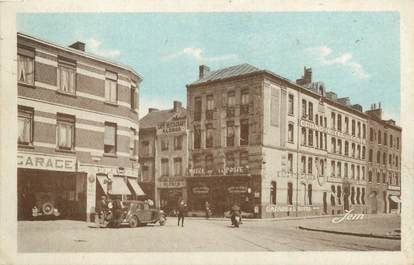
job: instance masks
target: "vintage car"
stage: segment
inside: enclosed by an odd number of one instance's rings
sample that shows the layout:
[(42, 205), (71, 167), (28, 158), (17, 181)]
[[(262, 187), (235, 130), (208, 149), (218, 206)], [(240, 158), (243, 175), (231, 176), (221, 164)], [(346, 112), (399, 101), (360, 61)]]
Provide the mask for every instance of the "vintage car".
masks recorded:
[[(123, 206), (122, 213), (120, 220), (114, 220), (111, 212), (107, 218), (107, 226), (111, 227), (123, 225), (128, 225), (133, 228), (150, 223), (154, 224), (158, 222), (162, 227), (166, 221), (166, 217), (163, 211), (153, 207), (148, 202), (138, 201), (122, 201)], [(112, 209), (109, 210), (112, 211)]]

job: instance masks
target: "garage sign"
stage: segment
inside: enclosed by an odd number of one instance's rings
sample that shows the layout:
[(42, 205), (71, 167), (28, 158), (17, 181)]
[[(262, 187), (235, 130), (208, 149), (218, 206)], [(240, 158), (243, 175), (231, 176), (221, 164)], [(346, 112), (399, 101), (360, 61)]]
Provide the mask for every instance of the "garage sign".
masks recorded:
[(66, 171), (76, 171), (76, 157), (52, 156), (29, 153), (18, 153), (17, 158), (17, 168), (23, 168), (40, 169), (45, 170)]

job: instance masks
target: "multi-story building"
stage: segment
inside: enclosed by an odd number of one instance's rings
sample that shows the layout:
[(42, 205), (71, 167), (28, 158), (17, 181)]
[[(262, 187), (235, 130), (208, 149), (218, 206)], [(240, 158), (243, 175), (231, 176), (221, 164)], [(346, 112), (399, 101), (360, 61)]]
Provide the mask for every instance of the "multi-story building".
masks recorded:
[(178, 201), (187, 197), (185, 178), (187, 174), (188, 165), (187, 122), (186, 123), (187, 115), (186, 110), (179, 101), (174, 101), (173, 108), (166, 110), (161, 110), (150, 108), (148, 114), (140, 120), (140, 138), (139, 159), (141, 167), (141, 185), (149, 196), (155, 200), (155, 205), (167, 211), (176, 209)]
[(369, 129), (368, 152), (368, 186), (370, 213), (389, 213), (394, 212), (399, 213), (401, 208), (400, 191), (401, 182), (400, 177), (401, 168), (400, 164), (401, 158), (401, 128), (397, 126), (393, 120), (383, 120), (381, 105), (373, 104), (370, 110), (366, 111), (369, 117), (368, 122)]
[(205, 201), (209, 201), (216, 215), (221, 215), (235, 203), (239, 204), (244, 212), (254, 216), (265, 217), (291, 215), (339, 214), (351, 209), (355, 212), (367, 212), (367, 139), (368, 117), (358, 104), (351, 105), (349, 98), (337, 98), (335, 93), (326, 91), (322, 82), (312, 82), (312, 69), (306, 69), (303, 77), (293, 82), (266, 70), (262, 70), (248, 64), (244, 64), (213, 71), (205, 66), (200, 66), (199, 80), (187, 85), (188, 120), (190, 135), (189, 146), (190, 174), (187, 180), (188, 199), (190, 211), (199, 212), (203, 210)]
[(17, 61), (18, 103), (18, 208), (19, 218), (31, 218), (33, 209), (46, 215), (58, 215), (63, 218), (89, 219), (94, 210), (97, 199), (102, 195), (106, 194), (112, 197), (131, 197), (143, 194), (138, 184), (138, 86), (142, 79), (139, 74), (129, 67), (86, 53), (84, 44), (78, 41), (69, 47), (65, 47), (18, 32), (17, 39), (18, 48)]

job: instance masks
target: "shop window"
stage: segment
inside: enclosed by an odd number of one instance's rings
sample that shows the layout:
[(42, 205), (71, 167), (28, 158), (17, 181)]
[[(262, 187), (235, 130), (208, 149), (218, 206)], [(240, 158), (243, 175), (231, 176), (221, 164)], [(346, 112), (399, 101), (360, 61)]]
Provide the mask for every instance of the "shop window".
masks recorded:
[(342, 191), (341, 186), (337, 186), (337, 195), (338, 205), (341, 205), (342, 203), (341, 198), (342, 200)]
[(288, 114), (290, 115), (294, 115), (294, 95), (290, 94), (289, 93), (288, 100)]
[(105, 122), (104, 142), (104, 153), (107, 154), (116, 154), (117, 146), (117, 141), (116, 137), (117, 133), (117, 125), (114, 123)]
[(357, 204), (360, 204), (360, 189), (361, 188), (357, 187), (356, 192), (356, 200)]
[(183, 136), (181, 135), (177, 136), (174, 136), (174, 150), (182, 150)]
[(288, 141), (289, 143), (293, 143), (294, 142), (293, 138), (294, 140), (294, 127), (293, 123), (289, 123), (288, 126)]
[[(215, 106), (214, 101), (214, 96), (212, 95), (207, 95), (207, 103), (206, 118), (207, 120), (211, 120), (213, 119), (213, 115)], [(201, 113), (201, 110), (200, 111)]]
[(175, 176), (182, 176), (182, 158), (174, 158), (174, 172)]
[(302, 128), (301, 131), (301, 137), (302, 135), (301, 140), (302, 138), (301, 144), (305, 146), (306, 144), (306, 128)]
[(351, 204), (355, 204), (355, 187), (351, 187)]
[(132, 84), (131, 82), (130, 95), (130, 105), (132, 110), (134, 110), (138, 108), (138, 99), (137, 101), (138, 96), (138, 92), (136, 87), (136, 83), (134, 81)]
[(302, 102), (302, 118), (306, 118), (307, 116), (307, 101), (303, 99)]
[(201, 97), (195, 97), (194, 115), (194, 119), (195, 121), (199, 121), (201, 120), (202, 106), (202, 101)]
[(286, 199), (288, 199), (288, 203), (289, 205), (293, 205), (293, 184), (289, 182), (288, 185), (288, 190), (287, 194), (288, 198)]
[(342, 166), (341, 162), (337, 162), (337, 165), (338, 177), (342, 177)]
[(161, 151), (168, 151), (169, 149), (169, 141), (168, 137), (162, 137), (161, 140)]
[(308, 119), (312, 121), (313, 119), (313, 103), (309, 102), (308, 105)]
[(293, 154), (289, 153), (288, 156), (288, 170), (289, 172), (293, 172)]
[(228, 121), (227, 124), (227, 128), (226, 143), (228, 147), (234, 146), (235, 134), (234, 122), (232, 121)]
[(307, 157), (303, 156), (301, 158), (301, 163), (302, 173), (305, 174), (306, 172), (306, 158)]
[(311, 174), (312, 174), (313, 160), (313, 158), (312, 157), (308, 157), (308, 173)]
[(337, 116), (337, 130), (342, 131), (342, 117), (339, 113)]
[(57, 118), (57, 145), (58, 149), (65, 150), (74, 150), (75, 144), (74, 145), (75, 137), (75, 117), (70, 115), (62, 114), (58, 113)]
[(311, 205), (312, 205), (312, 184), (308, 184), (308, 195), (307, 193), (308, 197), (308, 204)]
[(309, 146), (313, 146), (313, 130), (309, 129), (308, 132), (308, 144)]
[(247, 166), (248, 166), (248, 153), (247, 151), (244, 151), (240, 152), (240, 166), (244, 167)]
[(18, 54), (17, 59), (17, 76), (18, 82), (27, 84), (32, 85), (34, 85), (34, 56), (27, 56)]
[(130, 128), (130, 145), (129, 143), (130, 155), (131, 157), (135, 157), (137, 154), (135, 139), (136, 137), (136, 130), (134, 128)]
[(249, 95), (249, 90), (247, 89), (243, 89), (241, 92), (241, 98), (240, 113), (243, 114), (248, 114), (249, 112), (249, 100), (250, 102)]
[(365, 188), (362, 188), (361, 193), (361, 202), (364, 206), (365, 204)]
[(198, 126), (194, 126), (194, 149), (198, 149), (201, 148), (201, 135), (200, 126), (196, 125)]
[(270, 203), (272, 204), (276, 204), (277, 200), (277, 185), (276, 181), (271, 181), (270, 192), (270, 199), (271, 197)]
[(336, 195), (335, 187), (333, 184), (331, 187), (331, 197), (330, 195), (331, 206), (335, 206), (336, 205), (335, 200), (335, 193)]
[(207, 124), (206, 127), (206, 148), (210, 148), (213, 147), (213, 139), (214, 141), (213, 134), (213, 129), (212, 124)]
[(18, 106), (18, 135), (17, 139), (19, 145), (33, 145), (33, 125), (34, 109), (28, 107)]
[(240, 120), (240, 145), (248, 145), (249, 141), (249, 123), (248, 119), (243, 119), (245, 120)]
[(168, 158), (162, 158), (161, 161), (161, 176), (166, 177), (164, 176), (169, 176), (169, 162)]
[(117, 82), (118, 76), (116, 73), (108, 72), (107, 70), (105, 80), (105, 98), (106, 102), (108, 102), (116, 104), (118, 99), (118, 93)]

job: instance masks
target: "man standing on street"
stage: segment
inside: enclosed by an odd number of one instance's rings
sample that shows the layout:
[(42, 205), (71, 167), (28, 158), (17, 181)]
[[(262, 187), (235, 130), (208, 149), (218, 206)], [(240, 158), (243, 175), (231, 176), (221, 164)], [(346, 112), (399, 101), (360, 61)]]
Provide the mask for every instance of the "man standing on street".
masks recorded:
[(186, 204), (184, 201), (185, 200), (181, 200), (178, 207), (178, 227), (180, 224), (180, 219), (181, 221), (181, 225), (183, 228), (184, 224), (184, 217), (187, 205)]
[(103, 226), (104, 224), (105, 219), (104, 210), (105, 212), (108, 208), (107, 202), (106, 200), (106, 196), (101, 196), (101, 200), (98, 202), (96, 211), (98, 215), (98, 221), (100, 226)]

